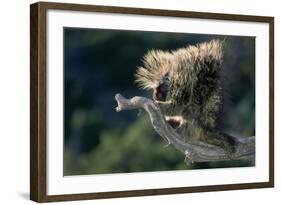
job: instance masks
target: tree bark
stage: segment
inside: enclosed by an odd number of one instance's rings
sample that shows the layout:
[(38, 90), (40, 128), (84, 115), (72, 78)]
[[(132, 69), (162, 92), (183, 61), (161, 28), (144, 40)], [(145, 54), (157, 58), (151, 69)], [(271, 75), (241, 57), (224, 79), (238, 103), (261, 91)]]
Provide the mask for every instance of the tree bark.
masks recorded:
[(194, 162), (207, 162), (212, 161), (233, 160), (233, 155), (235, 159), (239, 159), (255, 155), (255, 137), (235, 137), (238, 143), (235, 146), (235, 153), (230, 156), (227, 150), (217, 146), (200, 142), (194, 143), (183, 141), (184, 137), (179, 135), (165, 120), (165, 118), (161, 111), (160, 107), (152, 100), (148, 98), (142, 97), (137, 96), (130, 99), (127, 99), (120, 94), (114, 95), (118, 105), (115, 111), (119, 112), (123, 110), (142, 109), (146, 111), (150, 117), (151, 123), (156, 132), (164, 139), (168, 142), (168, 145), (171, 144), (178, 150), (185, 154), (185, 159)]

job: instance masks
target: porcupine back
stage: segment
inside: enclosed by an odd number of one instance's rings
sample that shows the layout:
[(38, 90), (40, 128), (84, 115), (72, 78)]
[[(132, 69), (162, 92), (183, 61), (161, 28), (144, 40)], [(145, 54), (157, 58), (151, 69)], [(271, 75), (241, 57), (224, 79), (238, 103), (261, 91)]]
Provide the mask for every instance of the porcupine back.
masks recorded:
[(220, 71), (223, 57), (222, 42), (218, 40), (211, 40), (213, 41), (198, 44), (194, 46), (189, 46), (185, 48), (179, 49), (173, 52), (174, 57), (177, 65), (175, 74), (171, 80), (171, 98), (179, 105), (184, 107), (183, 115), (195, 120), (198, 124), (206, 129), (215, 129), (218, 114), (222, 105), (222, 92)]

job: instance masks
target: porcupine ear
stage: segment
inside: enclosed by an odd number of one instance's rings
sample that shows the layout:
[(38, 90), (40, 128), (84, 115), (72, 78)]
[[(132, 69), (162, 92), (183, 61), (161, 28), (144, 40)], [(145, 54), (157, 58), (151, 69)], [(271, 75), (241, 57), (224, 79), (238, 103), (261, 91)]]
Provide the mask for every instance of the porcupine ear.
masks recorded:
[(143, 66), (137, 68), (137, 71), (135, 75), (136, 79), (135, 81), (140, 88), (145, 89), (151, 89), (157, 87), (159, 82), (162, 78), (162, 77), (166, 75), (169, 69), (172, 62), (172, 55), (171, 53), (159, 50), (150, 50), (144, 57), (142, 61), (143, 61)]

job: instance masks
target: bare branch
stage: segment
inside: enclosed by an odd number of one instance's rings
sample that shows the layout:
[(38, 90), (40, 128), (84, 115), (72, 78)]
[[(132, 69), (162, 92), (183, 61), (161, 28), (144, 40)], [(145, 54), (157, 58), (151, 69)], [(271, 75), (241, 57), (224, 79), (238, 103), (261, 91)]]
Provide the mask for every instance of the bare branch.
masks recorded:
[(231, 155), (225, 150), (220, 147), (200, 142), (194, 143), (185, 142), (183, 136), (181, 136), (166, 122), (164, 117), (159, 107), (156, 103), (150, 99), (143, 97), (136, 96), (130, 99), (127, 99), (120, 94), (116, 94), (115, 98), (118, 104), (115, 111), (119, 112), (123, 110), (142, 109), (146, 111), (150, 117), (151, 123), (156, 132), (164, 139), (168, 142), (168, 145), (171, 144), (177, 149), (185, 154), (186, 160), (190, 160), (192, 162), (200, 162), (215, 161), (228, 160), (239, 159), (250, 156), (255, 154), (255, 137), (235, 137), (238, 143), (235, 148), (235, 153)]

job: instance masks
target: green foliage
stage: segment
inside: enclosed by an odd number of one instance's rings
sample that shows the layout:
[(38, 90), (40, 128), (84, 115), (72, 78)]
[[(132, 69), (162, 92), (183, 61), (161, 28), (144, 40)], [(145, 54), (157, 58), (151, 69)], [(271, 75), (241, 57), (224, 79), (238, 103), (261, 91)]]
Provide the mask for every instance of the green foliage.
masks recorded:
[[(165, 148), (161, 138), (158, 136), (152, 128), (148, 117), (143, 115), (135, 120), (126, 130), (106, 130), (100, 133), (100, 143), (98, 147), (82, 157), (79, 161), (80, 170), (75, 171), (88, 174), (128, 172), (149, 171), (157, 171), (168, 170), (175, 166), (178, 169), (185, 169), (184, 156), (172, 147)], [(71, 167), (71, 163), (66, 160), (66, 168), (75, 169), (78, 167)], [(69, 159), (70, 157), (65, 158)]]

